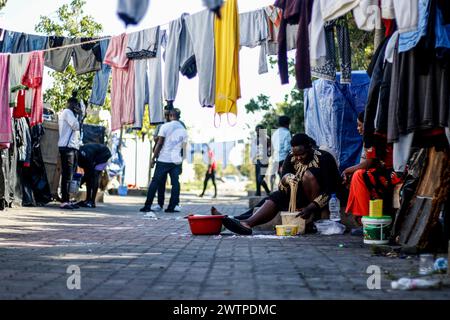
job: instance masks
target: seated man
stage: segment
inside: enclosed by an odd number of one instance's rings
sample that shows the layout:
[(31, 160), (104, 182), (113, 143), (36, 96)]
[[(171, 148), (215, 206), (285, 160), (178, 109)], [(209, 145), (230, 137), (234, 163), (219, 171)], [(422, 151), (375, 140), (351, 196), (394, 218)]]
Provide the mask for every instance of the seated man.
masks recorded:
[[(297, 183), (296, 208), (301, 212), (297, 215), (305, 219), (307, 224), (307, 230), (313, 230), (313, 221), (316, 220), (329, 217), (328, 202), (332, 193), (336, 193), (340, 184), (340, 177), (336, 162), (332, 155), (327, 152), (315, 148), (315, 141), (305, 134), (297, 134), (292, 137), (291, 144), (291, 151), (285, 160), (282, 169), (282, 174), (283, 178), (280, 184), (280, 190), (273, 192), (265, 199), (261, 203), (261, 207), (252, 215), (248, 218), (239, 220), (235, 218), (229, 217), (224, 218), (223, 223), (226, 228), (235, 233), (246, 235), (252, 234), (252, 227), (269, 222), (281, 211), (287, 211), (290, 203), (290, 187), (293, 183)], [(219, 214), (214, 207), (211, 210), (213, 214)]]
[[(388, 214), (392, 206), (392, 196), (393, 186), (401, 181), (393, 170), (393, 151), (392, 144), (388, 144), (386, 136), (375, 133), (369, 139), (371, 146), (370, 148), (365, 148), (360, 163), (343, 171), (344, 184), (350, 182), (350, 191), (346, 209), (346, 214), (353, 214), (357, 223), (362, 226), (361, 217), (369, 215), (369, 204), (370, 200), (379, 199), (383, 199), (383, 211)], [(358, 130), (361, 135), (364, 135), (363, 125), (364, 117), (364, 112), (358, 116)]]
[(78, 166), (84, 170), (83, 182), (85, 180), (87, 189), (86, 194), (86, 200), (77, 203), (80, 207), (95, 208), (96, 206), (95, 202), (99, 184), (99, 178), (101, 173), (106, 167), (108, 161), (111, 157), (111, 153), (108, 147), (102, 144), (95, 143), (92, 143), (81, 146), (78, 152)]

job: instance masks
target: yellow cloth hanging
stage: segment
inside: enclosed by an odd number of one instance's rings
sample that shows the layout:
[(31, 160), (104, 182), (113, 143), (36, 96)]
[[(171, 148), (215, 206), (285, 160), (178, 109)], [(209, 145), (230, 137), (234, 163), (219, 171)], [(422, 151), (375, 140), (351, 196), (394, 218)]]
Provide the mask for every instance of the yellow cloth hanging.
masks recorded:
[(221, 9), (221, 20), (216, 15), (214, 26), (215, 35), (214, 36), (215, 41), (216, 63), (216, 80), (215, 103), (215, 110), (217, 114), (232, 113), (237, 115), (237, 101), (241, 96), (239, 70), (239, 47), (240, 43), (239, 24), (239, 18), (237, 0), (227, 0)]

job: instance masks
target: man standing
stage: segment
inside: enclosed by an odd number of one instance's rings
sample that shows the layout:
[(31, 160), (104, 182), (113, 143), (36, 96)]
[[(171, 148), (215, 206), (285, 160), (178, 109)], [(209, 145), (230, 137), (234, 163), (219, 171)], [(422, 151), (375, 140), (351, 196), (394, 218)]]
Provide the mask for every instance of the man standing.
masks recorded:
[(272, 147), (273, 165), (278, 168), (278, 173), (281, 180), (281, 170), (283, 166), (284, 161), (289, 154), (291, 147), (291, 134), (289, 130), (290, 124), (290, 118), (286, 116), (280, 116), (278, 120), (278, 129), (273, 132), (271, 139)]
[(80, 130), (81, 126), (80, 122), (83, 112), (80, 104), (76, 97), (76, 92), (73, 92), (72, 97), (68, 99), (66, 107), (61, 113), (58, 119), (59, 127), (59, 137), (58, 144), (61, 161), (61, 183), (62, 203), (60, 208), (65, 209), (78, 209), (79, 206), (70, 202), (70, 185), (77, 166), (77, 152), (82, 142), (80, 136)]
[[(165, 198), (166, 183), (167, 179), (167, 174), (165, 174), (157, 190), (158, 198), (157, 196), (158, 203), (154, 205), (152, 205), (151, 210), (157, 212), (159, 212), (163, 210)], [(153, 139), (155, 143), (152, 153), (154, 154), (158, 141), (158, 137), (160, 129), (163, 124), (159, 124), (156, 128), (153, 135)], [(165, 123), (171, 122), (170, 121), (169, 117), (170, 111), (174, 107), (169, 105), (164, 108), (164, 113)]]
[(180, 189), (179, 176), (181, 173), (181, 167), (183, 159), (180, 151), (184, 149), (187, 142), (187, 132), (183, 125), (179, 122), (179, 113), (175, 110), (169, 110), (169, 116), (170, 122), (163, 124), (160, 129), (158, 135), (158, 140), (156, 145), (151, 163), (152, 169), (156, 163), (156, 168), (148, 190), (147, 197), (144, 207), (139, 210), (142, 212), (147, 212), (151, 211), (152, 204), (157, 190), (168, 173), (170, 176), (172, 187), (169, 205), (165, 212), (176, 212), (175, 208), (179, 203)]

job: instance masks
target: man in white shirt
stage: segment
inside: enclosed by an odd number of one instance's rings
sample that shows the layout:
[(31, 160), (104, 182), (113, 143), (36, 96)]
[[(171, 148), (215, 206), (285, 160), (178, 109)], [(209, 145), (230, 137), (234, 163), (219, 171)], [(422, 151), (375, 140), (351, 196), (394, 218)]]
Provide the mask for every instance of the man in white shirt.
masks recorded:
[(59, 124), (59, 137), (58, 144), (61, 161), (61, 186), (62, 202), (61, 209), (78, 209), (77, 205), (70, 203), (70, 197), (69, 190), (73, 175), (76, 169), (77, 159), (77, 152), (81, 145), (80, 132), (80, 119), (82, 115), (82, 112), (80, 104), (74, 96), (68, 100), (66, 108), (61, 113), (58, 120)]
[(168, 173), (170, 176), (172, 186), (170, 202), (165, 212), (176, 212), (175, 208), (179, 203), (180, 190), (179, 175), (181, 174), (183, 158), (180, 151), (185, 148), (188, 136), (185, 127), (179, 122), (179, 113), (175, 110), (171, 110), (169, 116), (170, 122), (163, 124), (160, 128), (158, 135), (158, 140), (151, 163), (152, 168), (156, 165), (154, 175), (148, 189), (147, 198), (144, 207), (139, 210), (142, 212), (147, 212), (152, 211), (152, 204), (158, 188), (161, 184)]
[(272, 157), (273, 165), (276, 167), (281, 180), (281, 169), (286, 158), (288, 156), (291, 149), (291, 134), (289, 130), (290, 124), (290, 118), (286, 116), (280, 116), (278, 120), (278, 124), (279, 128), (274, 131), (271, 137), (272, 151)]

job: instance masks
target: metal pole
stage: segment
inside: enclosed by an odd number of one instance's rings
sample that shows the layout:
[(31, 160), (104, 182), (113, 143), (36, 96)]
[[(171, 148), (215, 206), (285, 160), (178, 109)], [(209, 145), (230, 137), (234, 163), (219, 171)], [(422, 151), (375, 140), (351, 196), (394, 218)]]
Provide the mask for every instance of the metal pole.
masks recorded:
[(137, 187), (137, 167), (138, 163), (137, 159), (138, 151), (137, 153), (138, 148), (137, 143), (138, 145), (138, 137), (136, 133), (135, 136), (135, 187)]

